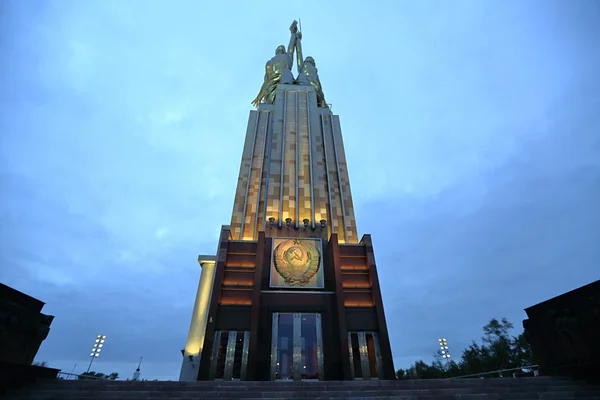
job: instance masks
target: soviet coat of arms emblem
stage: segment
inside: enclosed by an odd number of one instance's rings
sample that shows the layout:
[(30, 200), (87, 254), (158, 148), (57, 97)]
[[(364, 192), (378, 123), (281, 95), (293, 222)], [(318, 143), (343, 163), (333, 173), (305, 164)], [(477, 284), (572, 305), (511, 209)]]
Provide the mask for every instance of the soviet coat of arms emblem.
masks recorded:
[(292, 239), (280, 243), (276, 248), (274, 254), (274, 262), (276, 271), (284, 280), (287, 285), (307, 285), (312, 277), (316, 275), (320, 266), (320, 252), (311, 241)]

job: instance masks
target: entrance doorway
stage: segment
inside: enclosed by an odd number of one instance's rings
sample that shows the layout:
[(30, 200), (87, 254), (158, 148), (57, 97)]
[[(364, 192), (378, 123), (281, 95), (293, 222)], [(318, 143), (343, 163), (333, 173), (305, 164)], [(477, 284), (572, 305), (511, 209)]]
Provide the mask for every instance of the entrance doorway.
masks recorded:
[(249, 336), (249, 331), (215, 331), (211, 361), (210, 380), (246, 380), (248, 354)]
[(348, 342), (350, 353), (350, 358), (351, 374), (353, 379), (381, 379), (382, 375), (381, 355), (378, 337), (376, 332), (350, 332), (348, 335)]
[(271, 373), (271, 380), (323, 380), (323, 361), (321, 315), (316, 313), (274, 313), (272, 324)]

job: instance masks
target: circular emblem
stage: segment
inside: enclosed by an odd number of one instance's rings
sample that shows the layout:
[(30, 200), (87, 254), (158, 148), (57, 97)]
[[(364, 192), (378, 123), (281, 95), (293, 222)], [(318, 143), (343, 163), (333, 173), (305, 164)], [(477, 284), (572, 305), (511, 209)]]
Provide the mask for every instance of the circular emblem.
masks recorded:
[(295, 239), (290, 239), (281, 243), (276, 247), (274, 256), (275, 268), (284, 281), (288, 285), (304, 285), (308, 284), (310, 279), (315, 276), (319, 269), (320, 259), (320, 254), (318, 250), (314, 245), (312, 241), (308, 241)]

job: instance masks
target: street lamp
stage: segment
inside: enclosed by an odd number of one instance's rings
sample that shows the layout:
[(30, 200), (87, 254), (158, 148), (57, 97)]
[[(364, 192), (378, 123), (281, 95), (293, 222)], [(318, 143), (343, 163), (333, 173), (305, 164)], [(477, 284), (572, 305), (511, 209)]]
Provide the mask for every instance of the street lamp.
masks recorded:
[(106, 339), (106, 335), (97, 335), (97, 337), (94, 344), (90, 354), (91, 360), (87, 370), (88, 373), (90, 369), (93, 362), (95, 358), (99, 357), (103, 347)]
[(446, 338), (439, 338), (438, 341), (439, 341), (440, 351), (442, 356), (446, 361), (447, 365), (449, 364), (449, 360), (451, 356), (449, 352), (448, 344), (446, 340)]

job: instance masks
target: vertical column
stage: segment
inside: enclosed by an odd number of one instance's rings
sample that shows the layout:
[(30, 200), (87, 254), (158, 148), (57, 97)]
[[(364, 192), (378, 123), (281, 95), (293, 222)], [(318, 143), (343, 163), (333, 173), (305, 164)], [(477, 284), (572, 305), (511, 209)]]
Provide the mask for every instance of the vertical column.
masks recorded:
[(324, 120), (324, 116), (322, 113), (320, 116), (321, 127), (321, 131), (323, 146), (323, 150), (325, 163), (324, 168), (325, 172), (325, 176), (327, 187), (327, 201), (329, 212), (329, 218), (326, 218), (328, 222), (328, 229), (330, 234), (333, 234), (335, 231), (335, 218), (333, 212), (333, 208), (332, 195), (331, 191), (329, 158), (328, 153), (327, 139)]
[(284, 185), (285, 163), (285, 145), (287, 129), (287, 91), (283, 90), (282, 92), (283, 96), (283, 124), (281, 132), (281, 157), (280, 176), (280, 180), (279, 207), (279, 213), (278, 224), (281, 229), (284, 217), (283, 211), (284, 195)]
[(352, 379), (353, 375), (350, 364), (349, 365), (352, 348), (348, 341), (349, 336), (347, 326), (346, 310), (344, 304), (344, 296), (342, 280), (341, 259), (337, 234), (332, 234), (328, 245), (329, 257), (330, 262), (333, 266), (334, 271), (335, 289), (336, 308), (337, 314), (337, 322), (339, 333), (339, 342), (341, 347), (340, 352), (342, 363), (343, 380), (348, 380)]
[(341, 192), (343, 197), (345, 222), (347, 237), (346, 243), (358, 243), (358, 235), (353, 205), (350, 183), (349, 176), (344, 147), (339, 116), (333, 115), (334, 138), (336, 142), (337, 156), (338, 157), (337, 162), (341, 184)]
[(301, 330), (301, 313), (294, 313), (293, 316), (293, 377), (294, 381), (301, 381), (301, 373), (303, 369), (302, 361)]
[(308, 92), (305, 90), (298, 90), (297, 102), (298, 122), (297, 132), (298, 136), (298, 148), (297, 159), (298, 179), (297, 186), (298, 198), (297, 205), (298, 209), (297, 216), (298, 225), (303, 225), (303, 220), (308, 219), (314, 227), (315, 222), (314, 213), (314, 193), (312, 185), (313, 181), (312, 161), (313, 162), (311, 137), (310, 130), (310, 109), (308, 99)]
[(248, 175), (243, 213), (244, 217), (242, 223), (242, 227), (240, 236), (240, 240), (254, 240), (256, 236), (261, 185), (262, 185), (262, 170), (264, 162), (266, 133), (268, 127), (269, 111), (259, 111), (259, 115), (255, 127), (255, 136), (252, 144), (251, 157), (251, 163), (248, 171)]
[(200, 356), (204, 343), (210, 300), (213, 287), (215, 268), (215, 262), (216, 258), (213, 256), (201, 256), (198, 261), (202, 269), (195, 301), (191, 323), (186, 344), (184, 351), (184, 357), (179, 379), (181, 381), (196, 381), (198, 377), (198, 371), (200, 360)]
[(383, 370), (381, 354), (381, 351), (379, 343), (378, 334), (375, 332), (373, 332), (372, 335), (376, 361), (377, 366), (378, 376), (379, 379), (384, 379)]
[(260, 112), (258, 112), (256, 119), (256, 125), (255, 123), (254, 133), (252, 137), (252, 141), (249, 166), (247, 173), (245, 194), (243, 201), (243, 205), (241, 225), (240, 229), (239, 238), (241, 240), (243, 239), (245, 222), (246, 220), (246, 213), (248, 202), (248, 197), (251, 180), (251, 176), (253, 168), (254, 160), (254, 154), (255, 150), (256, 138), (258, 134), (258, 127), (260, 119)]
[(363, 379), (369, 379), (370, 377), (369, 359), (365, 332), (358, 332), (358, 339), (360, 352), (360, 356), (362, 375)]
[(360, 243), (364, 245), (366, 250), (367, 260), (372, 288), (373, 301), (377, 319), (379, 344), (382, 355), (382, 361), (383, 369), (381, 375), (383, 379), (390, 380), (395, 379), (395, 373), (391, 349), (385, 316), (379, 281), (376, 266), (373, 247), (370, 235), (365, 234)]
[(256, 127), (259, 121), (259, 111), (251, 111), (248, 123), (240, 168), (239, 173), (230, 226), (233, 237), (237, 239), (242, 233), (242, 226), (244, 222), (247, 197), (247, 191), (249, 175), (252, 166), (254, 143), (256, 136)]
[[(262, 137), (263, 139), (261, 147), (262, 149), (262, 154), (259, 172), (258, 175), (258, 182), (255, 214), (254, 223), (253, 240), (256, 238), (259, 230), (259, 220), (261, 197), (261, 190), (264, 184), (266, 192), (268, 189), (268, 176), (263, 180), (263, 169), (266, 162), (270, 162), (264, 158), (267, 153), (267, 148), (269, 145), (268, 136), (268, 132), (270, 117), (270, 111), (265, 111), (264, 129)], [(262, 231), (264, 231), (266, 226), (265, 219), (265, 215), (262, 215), (263, 225)]]
[(347, 342), (348, 340), (349, 356), (351, 380), (355, 378), (354, 363), (352, 347), (352, 336), (351, 338), (352, 333), (348, 333)]
[(297, 230), (299, 227), (299, 211), (300, 205), (299, 190), (300, 170), (299, 172), (300, 154), (300, 142), (299, 115), (298, 92), (299, 91), (295, 91), (295, 137), (296, 141), (295, 146), (295, 200), (295, 226)]
[(249, 340), (250, 332), (248, 331), (244, 331), (243, 334), (243, 345), (241, 365), (240, 380), (246, 380), (247, 378), (248, 354), (249, 356)]
[(328, 180), (330, 181), (329, 186), (329, 191), (332, 232), (338, 233), (340, 242), (345, 242), (344, 228), (343, 224), (341, 199), (338, 175), (338, 170), (336, 156), (336, 150), (331, 129), (331, 115), (329, 110), (323, 110), (323, 115), (322, 117), (324, 121), (323, 132), (325, 146), (325, 150), (328, 159), (327, 168)]
[(252, 298), (250, 327), (248, 353), (248, 359), (249, 367), (248, 380), (254, 380), (256, 376), (256, 370), (259, 356), (258, 354), (259, 336), (260, 308), (261, 291), (263, 271), (264, 264), (270, 261), (270, 253), (266, 247), (265, 231), (259, 232), (254, 275), (254, 284)]
[(338, 183), (338, 195), (340, 200), (341, 212), (341, 216), (342, 226), (344, 237), (344, 242), (348, 244), (348, 237), (346, 221), (346, 212), (345, 208), (344, 199), (343, 187), (340, 172), (340, 161), (338, 157), (338, 151), (336, 143), (336, 136), (333, 119), (333, 113), (329, 117), (331, 129), (331, 134), (334, 153), (336, 172)]
[(309, 181), (311, 212), (310, 217), (312, 230), (316, 228), (315, 220), (314, 188), (313, 163), (312, 147), (313, 149), (313, 141), (311, 135), (311, 123), (310, 112), (309, 91), (305, 92), (306, 96), (306, 118), (308, 149), (309, 180)]
[(269, 162), (268, 187), (268, 191), (265, 200), (267, 201), (266, 210), (266, 218), (274, 217), (278, 225), (281, 223), (282, 213), (283, 180), (284, 168), (285, 127), (286, 121), (285, 111), (286, 105), (286, 91), (279, 88), (273, 109), (274, 113), (271, 125), (271, 138)]
[(315, 319), (316, 321), (316, 329), (317, 351), (318, 373), (319, 380), (324, 380), (324, 375), (323, 354), (323, 350), (322, 331), (321, 314), (317, 314)]
[(215, 325), (222, 285), (229, 237), (230, 233), (229, 227), (223, 226), (221, 232), (215, 265), (213, 285), (208, 310), (208, 318), (204, 340), (204, 345), (201, 351), (201, 356), (198, 377), (199, 380), (206, 380), (209, 376), (209, 370), (212, 347), (219, 344), (213, 342), (214, 339)]
[(218, 355), (220, 346), (221, 338), (221, 331), (216, 331), (214, 335), (214, 341), (215, 345), (214, 345), (211, 353), (210, 362), (210, 370), (209, 379), (213, 381), (216, 377), (216, 372), (218, 360)]
[[(322, 220), (331, 221), (330, 204), (330, 199), (328, 169), (328, 162), (325, 150), (326, 145), (323, 134), (324, 128), (322, 110), (317, 107), (316, 101), (316, 97), (311, 87), (308, 91), (309, 99), (309, 103), (308, 108), (311, 113), (309, 123), (310, 135), (312, 178), (311, 185), (314, 197), (314, 215), (313, 219), (316, 225)], [(328, 226), (328, 231), (331, 232), (331, 224), (329, 221)], [(329, 239), (329, 233), (325, 236)]]
[(297, 151), (296, 146), (297, 139), (295, 122), (296, 120), (296, 91), (287, 90), (285, 95), (284, 128), (285, 143), (283, 152), (284, 168), (282, 179), (283, 188), (282, 192), (281, 213), (281, 222), (284, 224), (287, 218), (294, 220), (295, 218), (297, 202), (296, 196), (297, 180), (297, 175), (296, 164), (297, 160), (296, 155)]
[[(271, 179), (272, 179), (271, 174), (272, 152), (274, 144), (273, 137), (274, 132), (272, 126), (270, 126), (270, 134), (268, 129), (267, 132), (269, 135), (266, 139), (265, 147), (268, 148), (267, 158), (266, 163), (267, 168), (266, 173), (264, 180), (263, 201), (264, 212), (263, 219), (263, 226), (262, 230), (265, 231), (267, 226), (267, 219), (272, 216), (271, 211), (269, 208), (269, 205), (273, 198), (272, 189), (270, 185)], [(271, 113), (269, 113), (269, 122), (271, 119)]]
[(275, 312), (272, 318), (272, 330), (271, 353), (271, 379), (272, 381), (276, 380), (277, 376), (276, 374), (277, 370), (277, 364), (278, 360), (277, 357), (278, 333), (278, 329), (279, 313)]
[(228, 331), (228, 343), (226, 353), (224, 373), (223, 380), (231, 380), (233, 376), (233, 368), (234, 362), (235, 350), (237, 335), (237, 331)]

